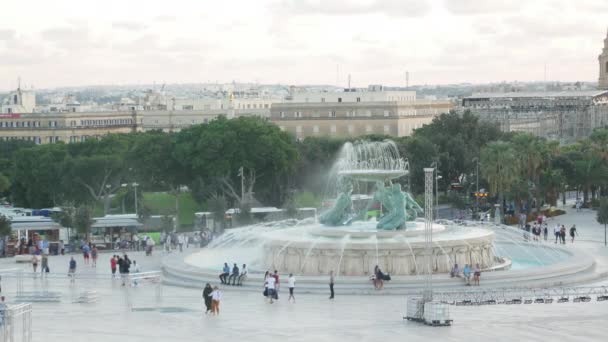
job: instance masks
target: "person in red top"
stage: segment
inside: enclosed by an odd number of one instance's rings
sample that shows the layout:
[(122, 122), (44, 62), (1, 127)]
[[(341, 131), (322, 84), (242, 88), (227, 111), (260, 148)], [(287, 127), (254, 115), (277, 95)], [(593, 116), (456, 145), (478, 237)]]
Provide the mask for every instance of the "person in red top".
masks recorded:
[(115, 255), (110, 259), (111, 267), (112, 277), (114, 278), (115, 276), (117, 265), (116, 255)]
[(279, 275), (277, 270), (275, 270), (273, 275), (272, 275), (275, 279), (275, 289), (278, 293), (279, 287)]

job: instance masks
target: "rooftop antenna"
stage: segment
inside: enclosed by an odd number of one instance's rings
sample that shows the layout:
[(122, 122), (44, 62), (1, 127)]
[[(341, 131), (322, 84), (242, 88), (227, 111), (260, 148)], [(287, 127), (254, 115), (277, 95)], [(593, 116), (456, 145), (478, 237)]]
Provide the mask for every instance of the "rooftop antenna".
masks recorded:
[(350, 90), (351, 86), (351, 74), (348, 74), (348, 87)]
[(17, 89), (20, 89), (21, 87), (21, 78), (19, 75), (18, 80), (18, 85)]
[(409, 88), (409, 71), (406, 71), (405, 74), (406, 88)]

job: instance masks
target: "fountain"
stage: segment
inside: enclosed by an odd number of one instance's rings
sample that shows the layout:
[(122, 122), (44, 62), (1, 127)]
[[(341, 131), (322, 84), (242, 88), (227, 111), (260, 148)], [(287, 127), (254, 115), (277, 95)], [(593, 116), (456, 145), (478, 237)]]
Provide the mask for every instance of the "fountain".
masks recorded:
[[(400, 157), (397, 147), (392, 141), (372, 142), (363, 141), (352, 144), (348, 142), (342, 149), (334, 167), (339, 192), (332, 206), (319, 216), (319, 223), (297, 226), (297, 232), (291, 229), (275, 231), (266, 235), (267, 241), (264, 246), (264, 262), (282, 272), (291, 273), (297, 272), (304, 275), (326, 274), (332, 270), (341, 275), (355, 276), (368, 275), (375, 265), (393, 275), (409, 275), (417, 273), (416, 257), (422, 254), (424, 247), (424, 223), (415, 219), (422, 209), (409, 193), (402, 191), (400, 184), (392, 181), (409, 174), (408, 162)], [(481, 266), (485, 268), (494, 266), (495, 259), (492, 247), (494, 234), (490, 231), (471, 229), (458, 239), (440, 233), (447, 229), (443, 225), (433, 224), (433, 233), (437, 234), (434, 254), (438, 255), (450, 253), (450, 259), (471, 263), (475, 254)], [(353, 183), (365, 182), (374, 184), (372, 194), (361, 201), (352, 195)], [(450, 271), (450, 263), (436, 262), (434, 272), (443, 273)], [(315, 247), (310, 251), (310, 241), (315, 239)], [(279, 253), (286, 253), (282, 259)]]
[[(165, 271), (176, 284), (183, 284), (183, 279), (216, 280), (218, 270), (224, 262), (248, 265), (251, 278), (260, 277), (267, 270), (277, 270), (281, 273), (298, 275), (300, 283), (316, 284), (320, 275), (326, 275), (333, 270), (337, 277), (354, 284), (365, 284), (376, 265), (393, 277), (393, 283), (405, 287), (420, 286), (425, 252), (424, 220), (416, 217), (423, 210), (409, 193), (402, 190), (397, 180), (409, 174), (409, 163), (401, 157), (395, 144), (391, 141), (373, 142), (346, 143), (339, 154), (328, 183), (336, 186), (327, 206), (317, 219), (291, 220), (263, 223), (228, 230), (206, 248), (184, 258), (177, 256), (168, 259), (164, 267)], [(503, 285), (509, 278), (517, 285), (524, 279), (531, 281), (565, 281), (559, 277), (593, 268), (593, 259), (578, 254), (574, 259), (572, 252), (551, 244), (532, 244), (523, 239), (520, 230), (495, 223), (436, 221), (432, 224), (433, 238), (433, 272), (448, 274), (453, 263), (479, 265), (485, 271), (501, 271), (485, 277)], [(358, 189), (359, 194), (353, 194), (354, 189)]]

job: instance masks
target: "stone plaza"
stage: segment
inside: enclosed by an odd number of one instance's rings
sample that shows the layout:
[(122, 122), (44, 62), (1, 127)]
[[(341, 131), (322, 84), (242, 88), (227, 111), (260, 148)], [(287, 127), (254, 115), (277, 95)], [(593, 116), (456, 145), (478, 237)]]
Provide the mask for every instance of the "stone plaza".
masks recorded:
[[(332, 301), (327, 299), (328, 291), (298, 291), (296, 286), (296, 303), (288, 303), (286, 289), (280, 291), (280, 299), (272, 305), (267, 303), (262, 296), (263, 285), (244, 288), (223, 287), (224, 296), (219, 317), (204, 315), (201, 291), (204, 284), (200, 284), (200, 289), (163, 285), (161, 300), (157, 300), (155, 284), (143, 281), (136, 287), (121, 287), (119, 279), (111, 279), (109, 264), (111, 254), (101, 253), (97, 268), (83, 265), (81, 255), (76, 255), (79, 277), (74, 285), (70, 285), (67, 274), (69, 256), (55, 256), (50, 258), (51, 275), (45, 280), (32, 276), (30, 264), (17, 264), (10, 258), (0, 260), (0, 269), (23, 268), (25, 275), (23, 281), (24, 291), (55, 291), (62, 294), (59, 302), (33, 303), (32, 318), (32, 341), (80, 340), (93, 341), (106, 341), (113, 338), (128, 341), (163, 341), (172, 340), (189, 341), (239, 339), (245, 338), (250, 341), (286, 340), (295, 341), (333, 341), (346, 338), (365, 341), (379, 339), (386, 341), (437, 339), (452, 341), (484, 340), (505, 341), (521, 340), (600, 341), (608, 334), (608, 327), (605, 323), (608, 306), (607, 302), (566, 303), (515, 305), (449, 306), (454, 324), (450, 327), (435, 328), (404, 320), (406, 296), (392, 292), (390, 281), (383, 291), (340, 294), (340, 277), (336, 281), (336, 298)], [(580, 235), (574, 244), (567, 244), (566, 248), (583, 250), (592, 255), (595, 261), (594, 276), (576, 286), (608, 286), (608, 249), (603, 244), (604, 227), (595, 222), (595, 212), (588, 210), (578, 212), (568, 208), (568, 214), (550, 219), (550, 224), (578, 225)], [(157, 250), (152, 257), (145, 257), (141, 251), (128, 254), (137, 261), (142, 272), (160, 270), (164, 254)], [(8, 276), (2, 276), (2, 291), (9, 305), (15, 302), (16, 278)], [(95, 291), (99, 299), (93, 303), (72, 303), (81, 291)], [(183, 257), (199, 249), (190, 248), (183, 253)], [(491, 288), (483, 285), (483, 274), (480, 289)], [(437, 280), (448, 275), (435, 275)]]

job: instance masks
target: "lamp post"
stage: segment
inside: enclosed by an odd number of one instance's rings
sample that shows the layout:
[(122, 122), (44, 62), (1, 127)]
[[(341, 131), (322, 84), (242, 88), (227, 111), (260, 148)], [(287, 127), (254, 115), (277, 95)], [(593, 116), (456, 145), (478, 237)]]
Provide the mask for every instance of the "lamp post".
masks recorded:
[(475, 195), (476, 199), (476, 211), (479, 210), (479, 195), (478, 197), (479, 189), (479, 159), (478, 157), (474, 157), (472, 161), (476, 162), (476, 191)]
[(439, 173), (438, 166), (438, 162), (436, 161), (431, 164), (431, 168), (434, 168), (435, 177), (435, 185), (434, 189), (435, 197), (435, 211), (434, 220), (438, 219), (438, 200), (439, 196), (438, 191), (438, 180), (443, 178), (442, 177)]
[(138, 205), (137, 192), (137, 188), (139, 185), (138, 183), (134, 182), (130, 184), (129, 184), (125, 183), (121, 184), (121, 187), (125, 188), (129, 186), (130, 185), (134, 188), (134, 205), (136, 217), (138, 214)]
[(110, 203), (109, 204), (110, 198), (110, 194), (112, 186), (110, 184), (106, 184), (105, 186), (104, 201), (104, 215), (107, 215), (109, 209)]

